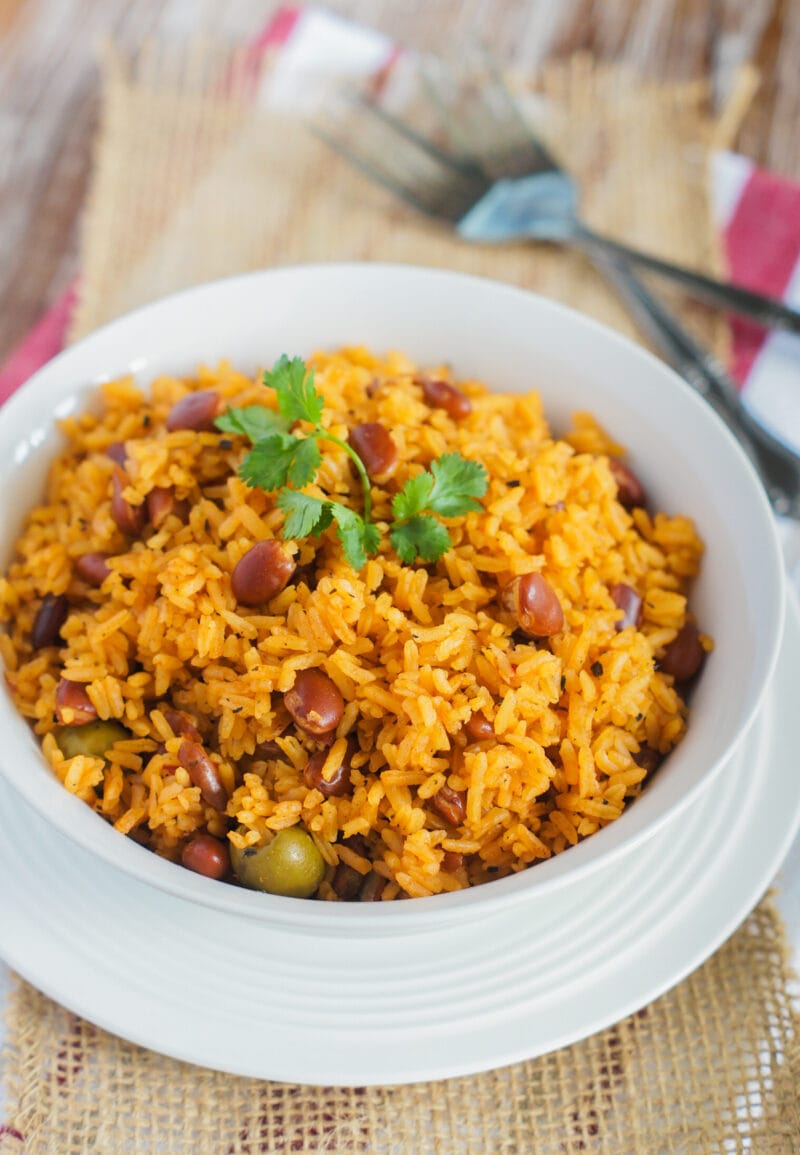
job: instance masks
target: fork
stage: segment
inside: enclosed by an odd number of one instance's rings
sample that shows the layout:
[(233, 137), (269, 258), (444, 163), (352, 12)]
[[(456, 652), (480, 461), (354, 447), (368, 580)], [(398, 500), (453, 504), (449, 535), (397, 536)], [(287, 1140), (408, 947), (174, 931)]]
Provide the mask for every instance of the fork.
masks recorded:
[[(559, 166), (530, 129), (499, 74), (493, 78), (503, 111), (490, 107), (483, 91), (471, 93), (473, 108), (463, 98), (451, 99), (426, 71), (421, 74), (440, 123), (458, 144), (458, 150), (448, 149), (361, 93), (350, 111), (364, 113), (363, 118), (340, 119), (335, 127), (318, 122), (311, 126), (324, 141), (352, 165), (415, 208), (454, 228), (467, 239), (477, 241), (507, 240), (527, 236), (526, 221), (530, 209), (553, 212), (552, 203), (563, 213), (568, 191), (573, 206), (577, 198), (574, 182)], [(639, 325), (686, 380), (710, 403), (749, 455), (776, 512), (800, 519), (800, 457), (757, 422), (741, 401), (735, 384), (707, 350), (702, 348), (674, 315), (642, 283), (614, 252), (593, 246), (586, 253), (622, 296)], [(347, 129), (358, 128), (357, 147), (347, 137)]]
[[(495, 62), (483, 52), (493, 87), (491, 93), (473, 86), (455, 88), (446, 67), (439, 61), (438, 74), (430, 61), (418, 70), (431, 100), (468, 158), (474, 150), (474, 130), (471, 140), (464, 137), (463, 123), (476, 124), (485, 147), (481, 148), (479, 170), (465, 176), (461, 193), (443, 205), (432, 185), (413, 190), (414, 207), (432, 217), (464, 211), (453, 223), (464, 239), (482, 241), (532, 239), (569, 244), (591, 255), (598, 253), (669, 279), (699, 301), (746, 317), (763, 326), (800, 333), (800, 312), (770, 297), (665, 260), (595, 232), (582, 221), (578, 212), (578, 191), (574, 179), (556, 160), (538, 137), (533, 137), (531, 128), (511, 94)], [(431, 142), (414, 131), (411, 126), (386, 112), (378, 102), (362, 96), (363, 105), (388, 126), (422, 148)], [(495, 142), (492, 132), (500, 132)]]

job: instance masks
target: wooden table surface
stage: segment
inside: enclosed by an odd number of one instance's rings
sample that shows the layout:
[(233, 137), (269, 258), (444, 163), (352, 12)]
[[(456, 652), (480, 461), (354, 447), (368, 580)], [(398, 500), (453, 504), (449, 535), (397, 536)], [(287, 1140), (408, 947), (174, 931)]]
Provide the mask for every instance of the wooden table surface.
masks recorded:
[[(108, 38), (132, 52), (153, 36), (173, 40), (207, 32), (219, 38), (238, 42), (256, 33), (280, 4), (271, 0), (0, 0), (0, 363), (48, 305), (60, 295), (77, 271), (81, 211), (91, 174), (92, 145), (99, 108), (98, 46)], [(738, 147), (758, 162), (784, 174), (800, 178), (800, 0), (329, 0), (327, 7), (376, 26), (407, 44), (449, 54), (457, 52), (459, 41), (478, 34), (510, 65), (530, 72), (545, 59), (584, 49), (606, 58), (629, 60), (652, 76), (710, 78), (717, 102), (723, 104), (741, 64), (755, 63), (761, 77), (760, 87), (743, 126)]]

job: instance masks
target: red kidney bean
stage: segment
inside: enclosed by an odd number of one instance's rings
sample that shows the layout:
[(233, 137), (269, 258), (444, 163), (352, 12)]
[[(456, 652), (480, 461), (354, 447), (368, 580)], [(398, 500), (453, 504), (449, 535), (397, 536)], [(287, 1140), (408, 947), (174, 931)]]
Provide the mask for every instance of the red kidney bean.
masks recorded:
[(492, 738), (494, 735), (493, 723), (481, 712), (477, 712), (472, 714), (465, 724), (465, 731), (472, 740), (477, 742)]
[(215, 390), (204, 390), (190, 393), (179, 400), (170, 410), (166, 419), (166, 430), (171, 431), (182, 430), (209, 431), (215, 429), (214, 422), (220, 407), (220, 396)]
[(370, 871), (363, 879), (359, 894), (359, 900), (364, 902), (379, 901), (383, 891), (387, 881), (383, 876), (374, 871)]
[(174, 501), (174, 494), (172, 490), (164, 487), (156, 487), (148, 493), (146, 500), (147, 516), (156, 531), (171, 512)]
[(162, 713), (174, 734), (191, 740), (196, 743), (202, 743), (202, 738), (193, 718), (181, 711), (168, 707), (162, 707)]
[(555, 768), (561, 768), (563, 764), (559, 745), (553, 745), (545, 748), (545, 755)]
[(330, 734), (339, 725), (344, 709), (342, 696), (333, 681), (317, 667), (298, 671), (293, 687), (284, 696), (284, 704), (297, 725), (312, 736), (319, 737)]
[(664, 655), (659, 662), (659, 666), (662, 671), (673, 676), (676, 682), (685, 682), (692, 678), (699, 670), (706, 656), (700, 641), (699, 630), (693, 622), (686, 622), (675, 638), (666, 648)]
[(642, 599), (633, 587), (625, 583), (616, 583), (609, 588), (610, 595), (617, 608), (623, 611), (623, 616), (615, 623), (615, 628), (618, 632), (630, 626), (638, 626), (641, 619)]
[(194, 786), (198, 787), (204, 800), (217, 811), (224, 811), (227, 805), (228, 796), (220, 777), (218, 768), (197, 742), (186, 739), (181, 743), (178, 752), (178, 761), (187, 771)]
[(362, 875), (352, 867), (341, 861), (337, 866), (333, 875), (332, 884), (333, 889), (339, 898), (345, 901), (353, 901), (358, 897), (362, 883)]
[(430, 799), (433, 807), (445, 821), (454, 825), (458, 825), (463, 822), (466, 816), (466, 803), (464, 794), (454, 790), (445, 785)]
[(208, 834), (200, 834), (191, 839), (183, 849), (181, 860), (184, 867), (207, 877), (218, 880), (223, 879), (230, 871), (230, 855), (227, 847), (222, 841)]
[(296, 585), (302, 582), (306, 584), (311, 593), (316, 589), (317, 582), (316, 567), (316, 561), (311, 562), (297, 567), (294, 576)]
[(440, 408), (446, 411), (451, 418), (458, 420), (465, 418), (471, 413), (472, 408), (470, 400), (461, 390), (442, 380), (423, 378), (420, 382), (425, 402), (432, 408)]
[(65, 595), (46, 594), (36, 615), (31, 632), (31, 643), (33, 648), (37, 650), (57, 643), (60, 631), (67, 617), (69, 608), (67, 599)]
[(446, 851), (443, 856), (441, 864), (441, 869), (448, 873), (453, 873), (462, 867), (464, 859), (462, 854), (458, 852)]
[(277, 742), (272, 739), (257, 745), (254, 752), (253, 757), (259, 760), (272, 760), (278, 758), (285, 758), (283, 751)]
[(120, 467), (124, 467), (126, 463), (127, 457), (126, 446), (124, 442), (120, 441), (115, 441), (106, 447), (105, 454)]
[(370, 422), (356, 425), (349, 434), (349, 443), (361, 459), (369, 476), (389, 475), (395, 470), (398, 460), (398, 452), (397, 447), (391, 435), (384, 425), (378, 422)]
[(237, 601), (248, 606), (259, 606), (269, 601), (285, 588), (295, 571), (295, 563), (277, 541), (271, 539), (258, 542), (247, 551), (235, 566), (231, 576), (232, 591)]
[(175, 514), (181, 521), (185, 521), (189, 511), (189, 504), (186, 500), (176, 501), (174, 490), (163, 487), (155, 487), (147, 496), (146, 502), (148, 518), (157, 531), (170, 514)]
[(656, 770), (663, 760), (663, 756), (659, 752), (648, 745), (644, 744), (640, 748), (639, 752), (633, 755), (634, 761), (649, 774)]
[(328, 755), (328, 751), (322, 750), (312, 755), (303, 771), (303, 778), (306, 785), (309, 789), (316, 789), (325, 797), (342, 796), (350, 792), (351, 788), (350, 773), (351, 769), (349, 747), (341, 765), (329, 780), (323, 777), (322, 770)]
[(563, 610), (555, 591), (541, 574), (531, 573), (514, 579), (501, 593), (501, 602), (504, 608), (515, 615), (520, 629), (529, 637), (549, 637), (561, 631), (564, 626)]
[(75, 569), (79, 576), (89, 584), (99, 588), (112, 571), (107, 564), (108, 555), (98, 552), (83, 554), (75, 560)]
[(55, 700), (56, 704), (56, 716), (61, 724), (73, 726), (80, 726), (94, 721), (97, 717), (97, 710), (91, 701), (83, 684), (62, 678), (57, 687)]
[(617, 500), (627, 509), (644, 506), (646, 502), (646, 497), (644, 489), (638, 477), (627, 465), (618, 458), (611, 457), (609, 461), (611, 472), (617, 484), (618, 489)]
[(355, 834), (342, 839), (343, 844), (361, 857), (366, 858), (370, 857), (366, 838), (363, 835)]
[(121, 495), (128, 482), (125, 474), (119, 467), (115, 467), (112, 479), (111, 517), (121, 531), (128, 536), (140, 536), (146, 522), (146, 512), (144, 504), (132, 505)]

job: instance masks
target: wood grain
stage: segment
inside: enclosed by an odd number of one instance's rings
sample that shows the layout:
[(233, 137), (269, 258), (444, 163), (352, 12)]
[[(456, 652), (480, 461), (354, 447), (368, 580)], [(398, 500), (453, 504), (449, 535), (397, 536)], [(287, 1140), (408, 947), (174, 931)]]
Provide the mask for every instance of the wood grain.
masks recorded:
[[(255, 34), (279, 5), (277, 0), (109, 0), (0, 0), (0, 361), (76, 274), (80, 215), (91, 168), (92, 139), (98, 116), (97, 47), (108, 38), (133, 54), (150, 38), (168, 41), (201, 33), (235, 42)], [(800, 3), (796, 0), (558, 0), (330, 0), (329, 7), (344, 15), (378, 26), (396, 39), (422, 49), (454, 55), (472, 38), (480, 35), (506, 64), (529, 72), (548, 59), (584, 49), (604, 59), (625, 60), (654, 77), (710, 77), (719, 103), (729, 96), (740, 64), (755, 61), (763, 77), (760, 90), (742, 129), (740, 147), (760, 163), (800, 178)]]

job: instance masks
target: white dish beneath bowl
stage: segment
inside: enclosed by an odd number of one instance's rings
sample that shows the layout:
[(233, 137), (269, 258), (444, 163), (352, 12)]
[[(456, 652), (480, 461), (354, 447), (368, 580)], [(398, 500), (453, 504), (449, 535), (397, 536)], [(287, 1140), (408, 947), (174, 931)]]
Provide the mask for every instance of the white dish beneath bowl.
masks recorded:
[(768, 887), (800, 824), (800, 778), (795, 771), (794, 688), (800, 680), (800, 615), (793, 595), (775, 679), (755, 723), (737, 751), (693, 807), (628, 854), (565, 890), (530, 893), (524, 906), (477, 916), (474, 922), (401, 938), (333, 938), (264, 926), (249, 918), (203, 908), (147, 886), (104, 864), (54, 831), (5, 784), (0, 784), (0, 897), (0, 953), (18, 972), (62, 1004), (112, 1032), (165, 1054), (232, 1073), (310, 1084), (364, 1085), (409, 1082), (467, 1074), (532, 1057), (584, 1038), (647, 1004), (700, 964), (730, 935)]

